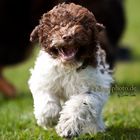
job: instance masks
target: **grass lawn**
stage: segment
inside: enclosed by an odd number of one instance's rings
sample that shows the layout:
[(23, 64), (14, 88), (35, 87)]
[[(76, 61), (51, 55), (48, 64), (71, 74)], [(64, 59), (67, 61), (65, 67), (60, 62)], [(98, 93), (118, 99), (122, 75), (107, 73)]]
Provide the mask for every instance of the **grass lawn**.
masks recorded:
[[(120, 62), (116, 65), (114, 77), (118, 86), (127, 88), (134, 87), (132, 91), (124, 89), (121, 93), (118, 88), (116, 91), (111, 94), (109, 102), (106, 105), (103, 111), (104, 119), (107, 126), (107, 131), (104, 133), (99, 133), (95, 135), (83, 135), (78, 138), (74, 138), (74, 140), (140, 140), (140, 75), (140, 45), (139, 47), (140, 39), (140, 15), (139, 17), (140, 9), (139, 10), (140, 0), (131, 1), (133, 0), (125, 0), (126, 5), (127, 23), (126, 31), (122, 39), (122, 43), (128, 45), (133, 52), (133, 60), (129, 62)], [(17, 98), (13, 100), (5, 100), (0, 95), (0, 140), (62, 140), (55, 132), (53, 129), (46, 131), (36, 125), (36, 122), (34, 118), (33, 111), (33, 102), (32, 97), (27, 85), (27, 81), (29, 77), (29, 68), (33, 66), (33, 63), (36, 56), (38, 50), (34, 52), (31, 58), (27, 61), (19, 65), (12, 67), (7, 68), (5, 72), (5, 76), (11, 81), (15, 84), (18, 89), (19, 94)]]

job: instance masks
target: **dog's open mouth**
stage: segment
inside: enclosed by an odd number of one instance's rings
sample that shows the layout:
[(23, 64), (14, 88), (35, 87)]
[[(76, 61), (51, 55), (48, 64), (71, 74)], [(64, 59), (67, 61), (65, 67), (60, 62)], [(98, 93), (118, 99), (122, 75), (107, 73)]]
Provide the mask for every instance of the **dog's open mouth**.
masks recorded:
[(69, 61), (74, 59), (76, 54), (78, 50), (77, 48), (71, 47), (66, 47), (68, 48), (63, 47), (59, 49), (59, 54), (62, 60), (65, 61)]

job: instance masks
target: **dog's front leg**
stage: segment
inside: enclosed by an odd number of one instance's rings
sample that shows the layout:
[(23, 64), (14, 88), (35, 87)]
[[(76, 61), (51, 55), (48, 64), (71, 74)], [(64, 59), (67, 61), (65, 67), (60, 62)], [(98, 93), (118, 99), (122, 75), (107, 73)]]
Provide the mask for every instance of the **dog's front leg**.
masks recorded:
[(104, 131), (105, 127), (102, 120), (101, 113), (103, 105), (107, 98), (105, 97), (108, 95), (100, 95), (100, 93), (83, 93), (85, 94), (81, 94), (73, 96), (66, 102), (61, 112), (60, 111), (60, 116), (58, 124), (56, 127), (56, 130), (59, 135), (63, 137), (72, 137), (77, 136), (81, 134), (88, 133), (95, 133), (100, 131)]
[(35, 118), (37, 119), (37, 123), (40, 127), (41, 126), (46, 129), (47, 128), (52, 126), (56, 124), (58, 120), (59, 116), (59, 112), (61, 111), (61, 107), (59, 99), (53, 94), (51, 94), (47, 92), (41, 92), (43, 93), (38, 93), (33, 95), (34, 101), (34, 110)]

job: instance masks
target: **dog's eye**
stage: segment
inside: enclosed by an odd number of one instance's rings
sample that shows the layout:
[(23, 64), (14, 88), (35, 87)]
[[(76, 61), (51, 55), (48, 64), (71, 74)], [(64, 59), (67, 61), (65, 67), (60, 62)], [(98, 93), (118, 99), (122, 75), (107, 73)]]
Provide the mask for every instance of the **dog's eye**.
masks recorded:
[(83, 27), (86, 29), (84, 30), (89, 30), (89, 25), (88, 24), (84, 24)]

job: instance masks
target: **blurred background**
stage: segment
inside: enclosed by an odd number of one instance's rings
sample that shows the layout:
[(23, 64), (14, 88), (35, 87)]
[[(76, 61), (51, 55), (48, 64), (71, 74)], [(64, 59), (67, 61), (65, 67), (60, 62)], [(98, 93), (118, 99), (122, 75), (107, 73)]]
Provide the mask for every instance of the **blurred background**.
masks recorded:
[[(117, 89), (112, 93), (109, 101), (106, 106), (104, 110), (104, 118), (109, 129), (105, 135), (112, 138), (117, 139), (119, 133), (119, 137), (124, 137), (124, 139), (128, 139), (132, 137), (140, 138), (140, 124), (140, 107), (140, 51), (140, 10), (139, 6), (140, 2), (139, 0), (124, 0), (124, 7), (126, 19), (126, 26), (123, 34), (121, 38), (120, 45), (125, 47), (126, 46), (131, 50), (132, 56), (131, 60), (123, 61), (117, 61), (114, 70), (114, 77), (117, 87), (127, 87), (128, 90), (124, 89), (121, 90)], [(1, 93), (0, 96), (0, 140), (6, 140), (24, 139), (28, 139), (28, 137), (32, 137), (34, 139), (40, 138), (41, 139), (47, 138), (48, 139), (59, 139), (53, 130), (46, 132), (36, 126), (33, 113), (33, 103), (30, 91), (27, 84), (30, 74), (29, 69), (33, 67), (35, 59), (39, 50), (39, 47), (34, 47), (33, 51), (29, 58), (23, 62), (13, 66), (7, 66), (4, 72), (4, 76), (17, 88), (17, 92), (18, 94), (16, 98), (11, 100), (5, 100)], [(133, 90), (129, 90), (130, 87), (133, 87)], [(95, 137), (103, 137), (96, 135)]]

